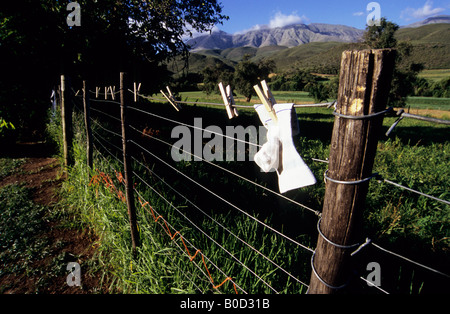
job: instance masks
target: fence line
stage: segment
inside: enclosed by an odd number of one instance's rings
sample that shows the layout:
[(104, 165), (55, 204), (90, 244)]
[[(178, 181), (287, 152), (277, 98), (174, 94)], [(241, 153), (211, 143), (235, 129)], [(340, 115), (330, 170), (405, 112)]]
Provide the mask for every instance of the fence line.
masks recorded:
[[(282, 233), (261, 222), (238, 207), (234, 205), (227, 200), (221, 197), (200, 184), (193, 179), (174, 168), (158, 157), (137, 143), (131, 140), (129, 142), (152, 156), (173, 169), (183, 176), (207, 191), (211, 193), (232, 207), (243, 213), (272, 231), (282, 236), (293, 243), (313, 253), (316, 252), (315, 251), (282, 234)], [(253, 247), (237, 236), (204, 212), (204, 214), (218, 225), (228, 232), (229, 232), (239, 240), (248, 246), (254, 251), (270, 262), (289, 276), (305, 286), (309, 286), (301, 281)], [(414, 261), (403, 256), (383, 248), (372, 242), (372, 245), (382, 251), (400, 258), (406, 261), (450, 279), (450, 276), (444, 273)], [(124, 163), (100, 142), (107, 142), (120, 152), (122, 150), (112, 143), (103, 138), (99, 133), (94, 131), (93, 135), (96, 141), (112, 156), (122, 164)], [(384, 179), (383, 179), (386, 183), (394, 185), (398, 187), (441, 202), (448, 205), (450, 202), (426, 194), (403, 186), (397, 183)], [(269, 189), (240, 175), (229, 170), (209, 162), (212, 165), (220, 168), (225, 171), (259, 187), (264, 189), (281, 197), (285, 196)], [(199, 210), (202, 211), (197, 205), (169, 185), (146, 166), (139, 162), (137, 159), (133, 158), (135, 162), (139, 163), (149, 171), (156, 175), (161, 182), (165, 184), (176, 193), (182, 197), (188, 202)], [(182, 123), (171, 119), (156, 115), (134, 107), (127, 107), (130, 109), (142, 112), (155, 117), (161, 119), (177, 124), (195, 128), (195, 126)], [(104, 127), (94, 119), (93, 120), (95, 125), (104, 131), (118, 137), (121, 137), (121, 135)], [(166, 201), (171, 206), (178, 211), (178, 209), (171, 204), (161, 195), (143, 180), (137, 173), (133, 172), (141, 181)], [(295, 204), (311, 211), (320, 217), (320, 212), (307, 207), (291, 199), (285, 198), (295, 203)], [(95, 108), (90, 109), (104, 115), (117, 121), (121, 121), (115, 117)], [(90, 99), (91, 102), (121, 104), (115, 101), (103, 100), (98, 100)], [(144, 134), (145, 136), (170, 146), (173, 147), (173, 145), (157, 138)], [(180, 212), (179, 213), (187, 220), (191, 222), (196, 228), (202, 232), (201, 228), (200, 228)], [(208, 130), (196, 127), (198, 129), (215, 134), (215, 133)], [(142, 134), (137, 128), (130, 126), (133, 130)], [(313, 159), (314, 161), (326, 163), (328, 161)], [(379, 287), (374, 287), (385, 293), (388, 293)], [(104, 158), (105, 158), (100, 152), (96, 147), (97, 152)], [(269, 286), (275, 293), (277, 291), (269, 285)], [(228, 137), (235, 141), (240, 140), (230, 137)], [(361, 276), (360, 278), (364, 281), (369, 282)], [(242, 141), (247, 144), (253, 144), (246, 141)], [(258, 275), (254, 274), (258, 278), (264, 282)], [(217, 133), (216, 135), (224, 136), (223, 134)], [(434, 122), (439, 123), (439, 122), (429, 120), (429, 122)], [(404, 116), (406, 117), (414, 118), (407, 115)], [(216, 242), (213, 238), (209, 240)], [(222, 249), (226, 252), (229, 252), (224, 248)], [(211, 282), (213, 277), (209, 276)], [(254, 108), (250, 106), (246, 106), (244, 107)], [(191, 154), (193, 157), (199, 157), (197, 156)], [(200, 104), (209, 104), (207, 103), (197, 103)], [(201, 159), (205, 162), (208, 161)], [(205, 232), (204, 234), (209, 237)], [(138, 95), (144, 98), (144, 96)], [(214, 104), (218, 106), (220, 104)], [(222, 103), (220, 106), (224, 106)], [(174, 243), (178, 246), (175, 241)], [(217, 242), (216, 244), (220, 246)], [(195, 248), (192, 244), (191, 246)]]
[[(230, 173), (253, 184), (290, 201), (299, 206), (304, 207), (304, 205), (297, 202), (291, 199), (287, 198), (283, 195), (276, 192), (258, 184), (248, 179), (217, 165), (202, 159), (202, 161), (209, 163), (220, 168), (221, 169)], [(374, 243), (373, 245), (386, 252), (399, 257), (406, 261), (409, 261), (417, 265), (430, 270), (436, 273), (444, 276), (449, 277), (449, 276), (439, 271), (432, 268), (413, 261), (397, 253), (392, 252), (382, 248)], [(392, 184), (404, 189), (435, 200), (448, 204), (449, 202), (440, 199), (426, 194), (403, 186), (389, 180), (383, 179), (386, 183)], [(155, 117), (160, 118), (167, 120), (171, 122), (186, 126), (193, 127), (193, 126), (163, 117), (146, 112), (146, 111), (131, 107), (128, 108), (133, 109), (140, 111), (140, 112), (149, 114)], [(144, 134), (145, 136), (163, 143), (167, 145), (173, 146), (173, 145), (162, 140), (151, 136), (147, 134)], [(320, 213), (316, 211), (309, 208), (306, 208), (314, 213), (320, 217)], [(314, 159), (314, 161), (320, 161), (318, 162), (328, 163), (328, 161)], [(134, 131), (141, 133), (141, 131), (131, 126)], [(200, 157), (190, 153), (193, 156), (201, 159)], [(304, 248), (312, 252), (314, 251), (309, 248)], [(198, 128), (204, 131), (208, 131), (207, 129)], [(96, 110), (99, 112), (106, 114), (106, 113)], [(118, 104), (116, 101), (112, 103)], [(113, 118), (118, 119), (112, 116), (109, 117)], [(109, 129), (108, 132), (113, 133)], [(220, 132), (216, 134), (221, 135)], [(165, 180), (161, 182), (166, 183)], [(204, 104), (203, 102), (198, 104)], [(117, 149), (119, 148), (115, 146)], [(190, 152), (184, 151), (188, 153)]]
[[(412, 260), (400, 254), (388, 250), (373, 242), (370, 243), (370, 244), (382, 251), (402, 259), (408, 262), (412, 263), (425, 269), (448, 278), (450, 278), (450, 275), (448, 275), (440, 271)], [(160, 181), (162, 182), (172, 189), (165, 181), (161, 180)], [(155, 175), (157, 176), (156, 174), (147, 167), (145, 165), (145, 167)], [(189, 202), (196, 207), (198, 207), (186, 198), (185, 199)], [(308, 287), (308, 285), (302, 282), (301, 283)], [(144, 166), (139, 162), (135, 159), (135, 161)], [(294, 277), (294, 279), (298, 280), (298, 279)], [(380, 288), (376, 286), (375, 286), (373, 287)], [(110, 154), (113, 156), (112, 152)], [(173, 190), (176, 192), (178, 191)], [(361, 279), (365, 280), (364, 278)], [(160, 178), (159, 175), (158, 178)]]
[[(285, 196), (267, 188), (256, 183), (248, 179), (217, 165), (207, 161), (201, 158), (203, 161), (218, 167), (223, 170), (228, 172), (255, 185), (286, 199), (294, 203), (295, 204), (305, 208), (304, 205), (286, 197)], [(401, 258), (406, 261), (410, 262), (441, 275), (450, 278), (450, 276), (444, 273), (432, 268), (414, 261), (403, 256), (383, 248), (376, 244), (372, 242), (371, 244), (381, 250), (385, 252)], [(397, 186), (401, 188), (430, 198), (444, 203), (449, 205), (449, 202), (432, 196), (409, 188), (403, 186), (397, 183), (384, 179), (382, 180), (385, 182)], [(174, 146), (173, 145), (162, 140), (151, 136), (145, 133), (145, 136), (163, 143), (170, 146)], [(307, 208), (320, 217), (320, 213), (310, 208), (306, 207)], [(135, 131), (141, 133), (137, 128), (130, 127)], [(189, 152), (185, 151), (195, 157), (199, 157)], [(312, 249), (307, 248), (312, 252)], [(167, 184), (164, 180), (163, 183)], [(111, 134), (112, 132), (108, 130)], [(147, 166), (148, 171), (149, 170)]]
[[(245, 244), (258, 254), (270, 262), (279, 269), (292, 278), (296, 281), (307, 287), (307, 284), (306, 284), (288, 272), (283, 268), (274, 262), (269, 258), (244, 241), (238, 237), (234, 233), (230, 233)], [(151, 186), (147, 183), (135, 172), (133, 172), (134, 176), (136, 177), (161, 197), (172, 207), (180, 213), (186, 220), (190, 221), (192, 225), (202, 232), (204, 234), (211, 240), (221, 247), (225, 252), (230, 253), (214, 240), (205, 233), (196, 225), (189, 220), (186, 216), (179, 212), (177, 208), (170, 203)], [(107, 140), (94, 131), (94, 137), (101, 146), (111, 155), (123, 164), (123, 162), (121, 161), (102, 144), (97, 137), (100, 137), (104, 142), (108, 142)], [(275, 289), (265, 282), (262, 278), (247, 267), (241, 262), (238, 260), (236, 260), (262, 282), (275, 292), (278, 293)], [(120, 137), (121, 135), (114, 132), (102, 126), (94, 120), (94, 124), (99, 127), (106, 132)], [(199, 209), (199, 207), (189, 200), (184, 196), (182, 196), (197, 208)], [(114, 147), (119, 151), (121, 149), (110, 142), (108, 143)], [(214, 220), (219, 226), (224, 227), (220, 224), (207, 214), (209, 218)], [(134, 158), (134, 160), (143, 166), (144, 165)], [(136, 131), (140, 133), (140, 131), (135, 128), (132, 128)], [(170, 234), (170, 236), (173, 240), (174, 235)], [(165, 181), (161, 180), (161, 182), (167, 184)], [(145, 168), (150, 171), (152, 171), (147, 167)], [(192, 255), (187, 254), (192, 258)], [(152, 172), (154, 175), (156, 173)], [(178, 192), (179, 196), (181, 194)], [(227, 229), (227, 231), (232, 232)], [(232, 254), (231, 256), (235, 258)], [(205, 188), (204, 186), (201, 187)], [(243, 212), (242, 210), (239, 211)]]

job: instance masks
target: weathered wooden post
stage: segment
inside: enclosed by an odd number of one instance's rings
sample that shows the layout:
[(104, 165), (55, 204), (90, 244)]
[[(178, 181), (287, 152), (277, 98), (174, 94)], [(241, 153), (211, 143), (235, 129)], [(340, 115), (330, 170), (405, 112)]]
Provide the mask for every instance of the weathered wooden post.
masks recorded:
[(93, 165), (93, 150), (92, 131), (91, 127), (90, 110), (90, 101), (88, 89), (88, 85), (86, 81), (83, 81), (83, 101), (84, 111), (85, 123), (87, 142), (87, 162), (88, 166), (92, 169)]
[(72, 147), (73, 134), (72, 121), (72, 106), (70, 96), (70, 90), (66, 81), (65, 75), (61, 75), (61, 115), (62, 119), (63, 139), (63, 143), (64, 165), (66, 169), (73, 164)]
[(121, 72), (120, 75), (120, 91), (121, 113), (122, 138), (123, 146), (124, 174), (127, 206), (131, 230), (132, 248), (134, 253), (136, 252), (136, 248), (139, 244), (139, 234), (137, 228), (137, 224), (136, 211), (135, 207), (133, 185), (131, 164), (131, 160), (129, 156), (127, 144), (127, 136), (129, 127), (127, 120), (127, 110), (128, 94), (125, 88), (125, 73)]
[(313, 269), (308, 294), (328, 294), (333, 293), (346, 286), (351, 278), (350, 255), (363, 242), (361, 237), (362, 217), (363, 209), (368, 189), (368, 183), (372, 175), (372, 170), (389, 92), (395, 63), (395, 51), (390, 49), (380, 50), (345, 51), (342, 56), (339, 91), (335, 115), (336, 115), (331, 144), (329, 162), (329, 169), (325, 175), (326, 187), (322, 217), (318, 224), (319, 234), (317, 246), (312, 258), (312, 265)]

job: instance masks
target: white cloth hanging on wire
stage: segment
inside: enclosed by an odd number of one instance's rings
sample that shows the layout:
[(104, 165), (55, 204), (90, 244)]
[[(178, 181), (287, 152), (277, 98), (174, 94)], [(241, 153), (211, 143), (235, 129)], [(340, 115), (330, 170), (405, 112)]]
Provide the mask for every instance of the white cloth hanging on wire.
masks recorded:
[(255, 105), (254, 107), (258, 114), (262, 123), (268, 129), (267, 138), (267, 142), (256, 155), (254, 159), (263, 172), (267, 173), (275, 169), (278, 176), (280, 193), (284, 193), (288, 191), (316, 184), (316, 180), (312, 172), (300, 156), (295, 147), (292, 136), (299, 134), (298, 120), (292, 103), (290, 104), (275, 104), (274, 107), (278, 120), (277, 124), (272, 120), (266, 108), (262, 105)]

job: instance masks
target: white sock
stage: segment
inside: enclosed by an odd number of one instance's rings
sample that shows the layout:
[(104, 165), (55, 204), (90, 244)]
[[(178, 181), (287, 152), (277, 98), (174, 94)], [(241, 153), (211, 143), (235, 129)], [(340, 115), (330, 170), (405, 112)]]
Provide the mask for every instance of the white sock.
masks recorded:
[(291, 190), (316, 184), (316, 180), (313, 174), (296, 150), (292, 137), (294, 131), (294, 134), (298, 132), (298, 121), (293, 113), (293, 104), (276, 104), (274, 107), (278, 119), (278, 123), (273, 122), (267, 111), (263, 105), (255, 105), (255, 109), (264, 125), (268, 130), (268, 141), (255, 156), (254, 160), (262, 170), (266, 173), (273, 169), (278, 172), (280, 194)]

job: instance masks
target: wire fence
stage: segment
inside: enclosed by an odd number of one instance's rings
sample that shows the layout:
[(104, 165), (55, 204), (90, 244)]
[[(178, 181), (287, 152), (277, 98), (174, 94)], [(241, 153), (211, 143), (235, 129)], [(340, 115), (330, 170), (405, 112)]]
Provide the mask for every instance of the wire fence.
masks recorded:
[[(140, 101), (127, 106), (128, 113), (133, 117), (128, 127), (132, 132), (127, 143), (132, 149), (133, 172), (132, 177), (135, 184), (136, 202), (167, 235), (181, 255), (191, 261), (198, 259), (202, 263), (193, 263), (215, 291), (220, 292), (226, 284), (230, 284), (234, 293), (252, 293), (240, 276), (245, 273), (256, 283), (265, 287), (256, 291), (268, 291), (273, 293), (305, 291), (308, 287), (308, 276), (314, 268), (308, 262), (314, 258), (313, 240), (320, 232), (321, 211), (295, 197), (283, 195), (263, 182), (259, 182), (247, 172), (239, 172), (249, 164), (240, 167), (230, 162), (219, 164), (175, 145), (167, 132), (177, 126), (186, 127), (247, 145), (261, 147), (261, 145), (190, 124), (164, 110), (160, 111), (149, 105), (155, 102), (167, 103), (167, 99), (160, 99), (138, 94)], [(108, 92), (102, 94), (98, 90), (89, 92), (92, 127), (93, 145), (98, 155), (106, 161), (112, 160), (123, 166), (123, 155), (120, 110), (121, 102), (108, 99)], [(309, 229), (304, 232), (315, 231), (309, 236), (284, 230), (283, 223), (271, 221), (268, 216), (251, 210), (253, 204), (260, 204), (261, 195), (272, 197), (273, 204), (287, 204), (308, 214)], [(414, 268), (429, 272), (442, 278), (448, 285), (450, 276), (443, 272), (378, 244), (375, 239), (369, 239), (355, 249), (353, 255), (373, 253), (373, 248)], [(408, 187), (377, 175), (377, 182), (388, 184), (396, 188), (428, 198), (448, 206), (449, 201)], [(250, 236), (233, 224), (234, 217), (245, 217), (245, 221), (255, 223), (255, 235)], [(273, 252), (281, 240), (291, 252), (302, 252), (290, 263), (288, 258)], [(199, 163), (175, 163), (169, 154), (175, 148)], [(359, 273), (357, 278), (367, 286), (381, 293), (389, 294), (388, 288), (375, 284)], [(97, 183), (102, 181), (116, 193), (121, 201), (125, 201), (124, 194), (105, 174)], [(252, 263), (234, 247), (227, 247), (229, 237), (247, 252), (253, 252)], [(75, 109), (84, 115), (82, 94), (77, 93), (72, 102)], [(225, 104), (201, 102), (175, 101), (179, 104), (215, 106), (225, 110)], [(196, 283), (197, 276), (184, 273), (185, 278), (190, 281), (199, 293), (206, 293)], [(332, 107), (335, 102), (304, 106), (296, 104), (295, 108), (310, 107)], [(120, 169), (110, 168), (110, 173), (114, 172), (119, 183), (124, 181)], [(222, 257), (229, 260), (233, 266), (224, 269), (220, 266)], [(225, 183), (235, 187), (225, 189), (221, 180), (216, 186), (214, 178), (226, 178)], [(202, 246), (193, 242), (193, 233), (201, 234)], [(221, 253), (208, 256), (208, 247), (215, 247)], [(311, 162), (325, 165), (329, 161), (311, 157)], [(210, 268), (214, 268), (223, 278), (213, 278)], [(423, 117), (428, 122), (442, 124), (442, 120)], [(260, 243), (260, 239), (272, 239), (272, 246)], [(282, 283), (301, 286), (301, 288), (286, 289)], [(162, 203), (171, 209), (170, 214), (157, 206)], [(417, 118), (400, 111), (399, 118)], [(266, 268), (261, 269), (253, 260), (262, 260)], [(246, 195), (239, 195), (239, 189), (245, 187)], [(145, 191), (151, 191), (152, 200), (145, 196)], [(234, 105), (235, 108), (254, 108), (250, 106)], [(137, 94), (133, 91), (127, 90), (129, 96)], [(220, 208), (217, 212), (209, 207)], [(173, 225), (171, 220), (175, 215), (175, 221)], [(231, 216), (232, 220), (222, 218)], [(174, 203), (174, 199), (183, 201)], [(214, 229), (220, 232), (210, 232)]]

